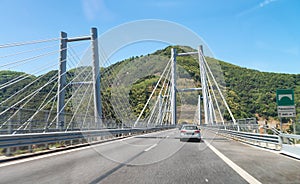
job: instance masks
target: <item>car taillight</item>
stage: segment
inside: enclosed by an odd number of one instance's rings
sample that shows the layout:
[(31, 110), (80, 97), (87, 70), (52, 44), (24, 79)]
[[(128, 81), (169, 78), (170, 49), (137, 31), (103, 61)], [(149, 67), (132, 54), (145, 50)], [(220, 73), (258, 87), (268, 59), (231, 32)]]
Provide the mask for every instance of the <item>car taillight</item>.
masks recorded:
[(200, 133), (200, 130), (197, 130), (193, 133)]
[(181, 133), (185, 133), (186, 131), (185, 130), (181, 130)]

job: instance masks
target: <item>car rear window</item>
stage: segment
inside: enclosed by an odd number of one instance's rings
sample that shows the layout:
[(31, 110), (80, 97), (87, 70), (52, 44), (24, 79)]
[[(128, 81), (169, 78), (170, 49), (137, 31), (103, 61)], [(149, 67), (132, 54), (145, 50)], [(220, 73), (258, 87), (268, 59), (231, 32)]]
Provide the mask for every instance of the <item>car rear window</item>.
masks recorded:
[(190, 130), (197, 130), (197, 126), (184, 126), (183, 129)]

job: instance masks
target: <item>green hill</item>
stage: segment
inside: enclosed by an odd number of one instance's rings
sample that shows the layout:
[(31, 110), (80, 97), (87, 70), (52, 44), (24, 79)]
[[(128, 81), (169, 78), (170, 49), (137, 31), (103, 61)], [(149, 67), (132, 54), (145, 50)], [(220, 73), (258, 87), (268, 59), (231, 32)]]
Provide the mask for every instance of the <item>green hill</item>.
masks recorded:
[[(258, 116), (264, 118), (277, 118), (276, 101), (276, 89), (294, 89), (297, 109), (297, 113), (300, 114), (300, 74), (286, 74), (262, 72), (255, 70), (239, 67), (226, 62), (207, 57), (206, 59), (211, 66), (212, 71), (221, 69), (218, 74), (217, 79), (224, 77), (224, 81), (220, 81), (222, 90), (226, 90), (226, 99), (236, 119)], [(164, 67), (164, 63), (157, 62), (160, 59), (169, 58), (171, 46), (153, 53), (143, 56), (126, 59), (106, 68), (101, 68), (102, 77), (102, 81), (111, 81), (110, 85), (105, 85), (101, 90), (102, 98), (104, 102), (103, 109), (104, 117), (109, 118), (116, 118), (116, 113), (113, 104), (111, 91), (115, 89), (127, 91), (130, 99), (130, 107), (124, 107), (129, 109), (137, 115), (141, 110), (153, 88), (153, 86), (157, 80), (158, 68)], [(31, 82), (36, 80), (38, 81), (16, 98), (6, 103), (3, 103), (2, 106), (9, 106), (23, 98), (30, 93), (38, 89), (44, 83), (50, 79), (57, 71), (51, 71), (43, 77), (28, 75), (26, 79), (7, 88), (0, 89), (0, 102), (2, 102), (17, 91), (19, 91)], [(177, 57), (178, 69), (179, 77), (187, 79), (183, 81), (181, 80), (178, 81), (179, 85), (186, 83), (186, 81), (191, 82), (196, 87), (200, 87), (200, 80), (198, 59), (190, 56), (188, 57)], [(135, 79), (126, 79), (126, 73), (120, 72), (125, 68), (129, 71), (137, 71), (141, 70), (139, 67), (141, 63), (144, 63), (148, 70), (154, 74), (141, 77), (133, 75), (139, 80), (135, 81), (129, 81)], [(51, 85), (40, 92), (35, 98), (25, 107), (29, 109), (36, 109), (46, 96), (53, 86)], [(0, 85), (3, 86), (7, 81), (27, 74), (11, 71), (0, 71)], [(112, 85), (116, 77), (120, 73), (124, 83), (128, 82), (132, 82), (132, 86), (120, 85)], [(193, 51), (187, 47), (176, 47), (179, 52)], [(71, 80), (74, 75), (74, 70), (68, 71), (68, 80)], [(72, 91), (68, 90), (66, 96), (68, 100), (71, 92)], [(53, 91), (49, 98), (55, 95), (57, 91)], [(69, 112), (71, 108), (71, 104), (65, 109)], [(228, 113), (226, 113), (225, 118), (229, 119)], [(47, 105), (46, 110), (52, 107)], [(56, 109), (56, 104), (52, 106)]]
[[(277, 119), (276, 93), (276, 89), (294, 89), (297, 109), (297, 115), (300, 111), (300, 74), (287, 74), (263, 72), (251, 69), (241, 67), (222, 61), (207, 57), (206, 59), (212, 68), (210, 69), (214, 70), (214, 65), (219, 64), (222, 72), (212, 72), (218, 75), (223, 75), (225, 84), (220, 84), (226, 92), (226, 99), (236, 119), (251, 117), (273, 118)], [(187, 71), (194, 80), (195, 86), (199, 87), (200, 85), (199, 67), (197, 58), (189, 57), (177, 57), (177, 64)], [(170, 46), (165, 49), (156, 51), (155, 54), (170, 56)], [(190, 48), (177, 47), (178, 52), (184, 52), (191, 51)], [(225, 117), (229, 119), (228, 113), (225, 113)], [(184, 78), (184, 75), (180, 76)]]
[(295, 95), (296, 104), (298, 115), (300, 111), (300, 75), (290, 74), (271, 73), (254, 70), (243, 68), (224, 62), (220, 62), (221, 66), (224, 71), (224, 75), (226, 80), (227, 88), (229, 93), (229, 97), (237, 96), (234, 100), (235, 102), (240, 104), (240, 108), (243, 109), (242, 111), (236, 110), (238, 117), (243, 117), (243, 114), (252, 115), (256, 114), (262, 117), (268, 118), (269, 117), (277, 117), (276, 94), (276, 89), (294, 89)]

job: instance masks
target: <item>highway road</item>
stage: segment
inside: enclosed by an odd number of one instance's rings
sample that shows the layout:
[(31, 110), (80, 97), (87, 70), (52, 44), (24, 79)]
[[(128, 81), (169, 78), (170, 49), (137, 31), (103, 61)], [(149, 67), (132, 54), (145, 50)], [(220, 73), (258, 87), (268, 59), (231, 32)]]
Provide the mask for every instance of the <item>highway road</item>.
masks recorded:
[(161, 132), (157, 132), (123, 139), (83, 148), (79, 148), (71, 150), (15, 161), (0, 164), (0, 183), (100, 183), (209, 183), (285, 183), (300, 183), (300, 161), (275, 153), (226, 139), (208, 131), (202, 130), (203, 137), (203, 141), (199, 143), (195, 142), (180, 142), (178, 138), (179, 134), (178, 128)]

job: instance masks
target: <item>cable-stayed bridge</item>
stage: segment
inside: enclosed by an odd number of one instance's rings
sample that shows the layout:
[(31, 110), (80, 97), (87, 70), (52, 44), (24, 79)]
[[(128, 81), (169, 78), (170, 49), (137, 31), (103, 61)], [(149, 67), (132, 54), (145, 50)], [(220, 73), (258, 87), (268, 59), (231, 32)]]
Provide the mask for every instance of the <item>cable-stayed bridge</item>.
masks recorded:
[[(4, 160), (18, 158), (9, 156), (24, 152), (35, 152), (40, 149), (48, 150), (48, 154), (10, 162), (6, 161), (0, 167), (4, 183), (45, 183), (49, 182), (62, 183), (201, 183), (267, 183), (271, 182), (286, 183), (300, 180), (296, 172), (300, 167), (299, 162), (278, 154), (280, 152), (299, 158), (299, 149), (296, 144), (300, 136), (279, 133), (275, 135), (259, 134), (256, 120), (252, 118), (236, 120), (226, 101), (225, 86), (218, 64), (210, 61), (204, 55), (202, 45), (195, 49), (182, 46), (171, 46), (161, 51), (141, 57), (133, 57), (115, 64), (103, 50), (104, 45), (98, 42), (97, 30), (93, 27), (89, 36), (70, 37), (64, 32), (57, 38), (0, 45), (1, 72), (0, 129), (0, 145)], [(202, 143), (179, 142), (178, 125), (184, 123), (196, 124), (202, 128)], [(251, 147), (235, 141), (242, 142), (271, 150), (275, 153)], [(188, 72), (183, 65), (189, 65), (198, 69), (197, 73)], [(52, 152), (66, 146), (75, 148), (70, 151)], [(82, 147), (90, 144), (96, 144), (89, 147)], [(277, 164), (270, 160), (278, 160)], [(138, 168), (144, 167), (143, 171)]]
[[(3, 133), (15, 134), (34, 131), (39, 132), (60, 131), (102, 129), (107, 127), (113, 120), (115, 125), (131, 127), (151, 127), (177, 124), (177, 99), (178, 93), (196, 91), (203, 94), (194, 100), (199, 100), (197, 111), (198, 115), (193, 123), (201, 124), (201, 98), (203, 103), (204, 119), (203, 125), (219, 121), (223, 124), (225, 123), (218, 103), (213, 103), (213, 100), (217, 100), (214, 91), (209, 89), (215, 87), (226, 107), (234, 123), (236, 122), (216, 81), (202, 53), (200, 46), (198, 52), (176, 53), (176, 49), (171, 49), (171, 55), (167, 57), (156, 57), (148, 58), (147, 65), (141, 65), (142, 59), (138, 58), (132, 61), (139, 65), (136, 70), (141, 70), (142, 74), (127, 75), (135, 72), (117, 68), (111, 62), (101, 51), (98, 47), (96, 29), (91, 29), (91, 35), (80, 37), (68, 38), (66, 33), (62, 32), (60, 38), (2, 45), (3, 50), (11, 50), (15, 53), (2, 56), (3, 60), (2, 70), (4, 75), (1, 87), (3, 94), (1, 105), (1, 117), (3, 122), (0, 127)], [(185, 88), (180, 89), (176, 84), (180, 77), (176, 76), (176, 57), (181, 57), (194, 54), (199, 61), (199, 70), (201, 82), (203, 87)], [(146, 77), (143, 70), (149, 70), (148, 65), (156, 64), (147, 75), (157, 76), (157, 80), (151, 79), (156, 83), (145, 101), (145, 105), (134, 114), (128, 106), (131, 102), (126, 95), (131, 92), (128, 86), (141, 78)], [(80, 57), (74, 50), (82, 44), (74, 45), (70, 42), (84, 42), (90, 42), (84, 54)], [(38, 48), (15, 52), (15, 47), (28, 47), (34, 45)], [(59, 40), (60, 47), (58, 51), (52, 46), (46, 45)], [(56, 55), (58, 61), (48, 59), (48, 55)], [(100, 69), (99, 65), (108, 66)], [(106, 90), (112, 90), (109, 95)], [(35, 54), (39, 52), (37, 56), (28, 54)], [(156, 61), (152, 64), (150, 59)], [(53, 50), (48, 52), (51, 46)], [(13, 88), (13, 92), (8, 90)], [(139, 101), (139, 105), (144, 105)], [(28, 65), (32, 67), (27, 69)]]

